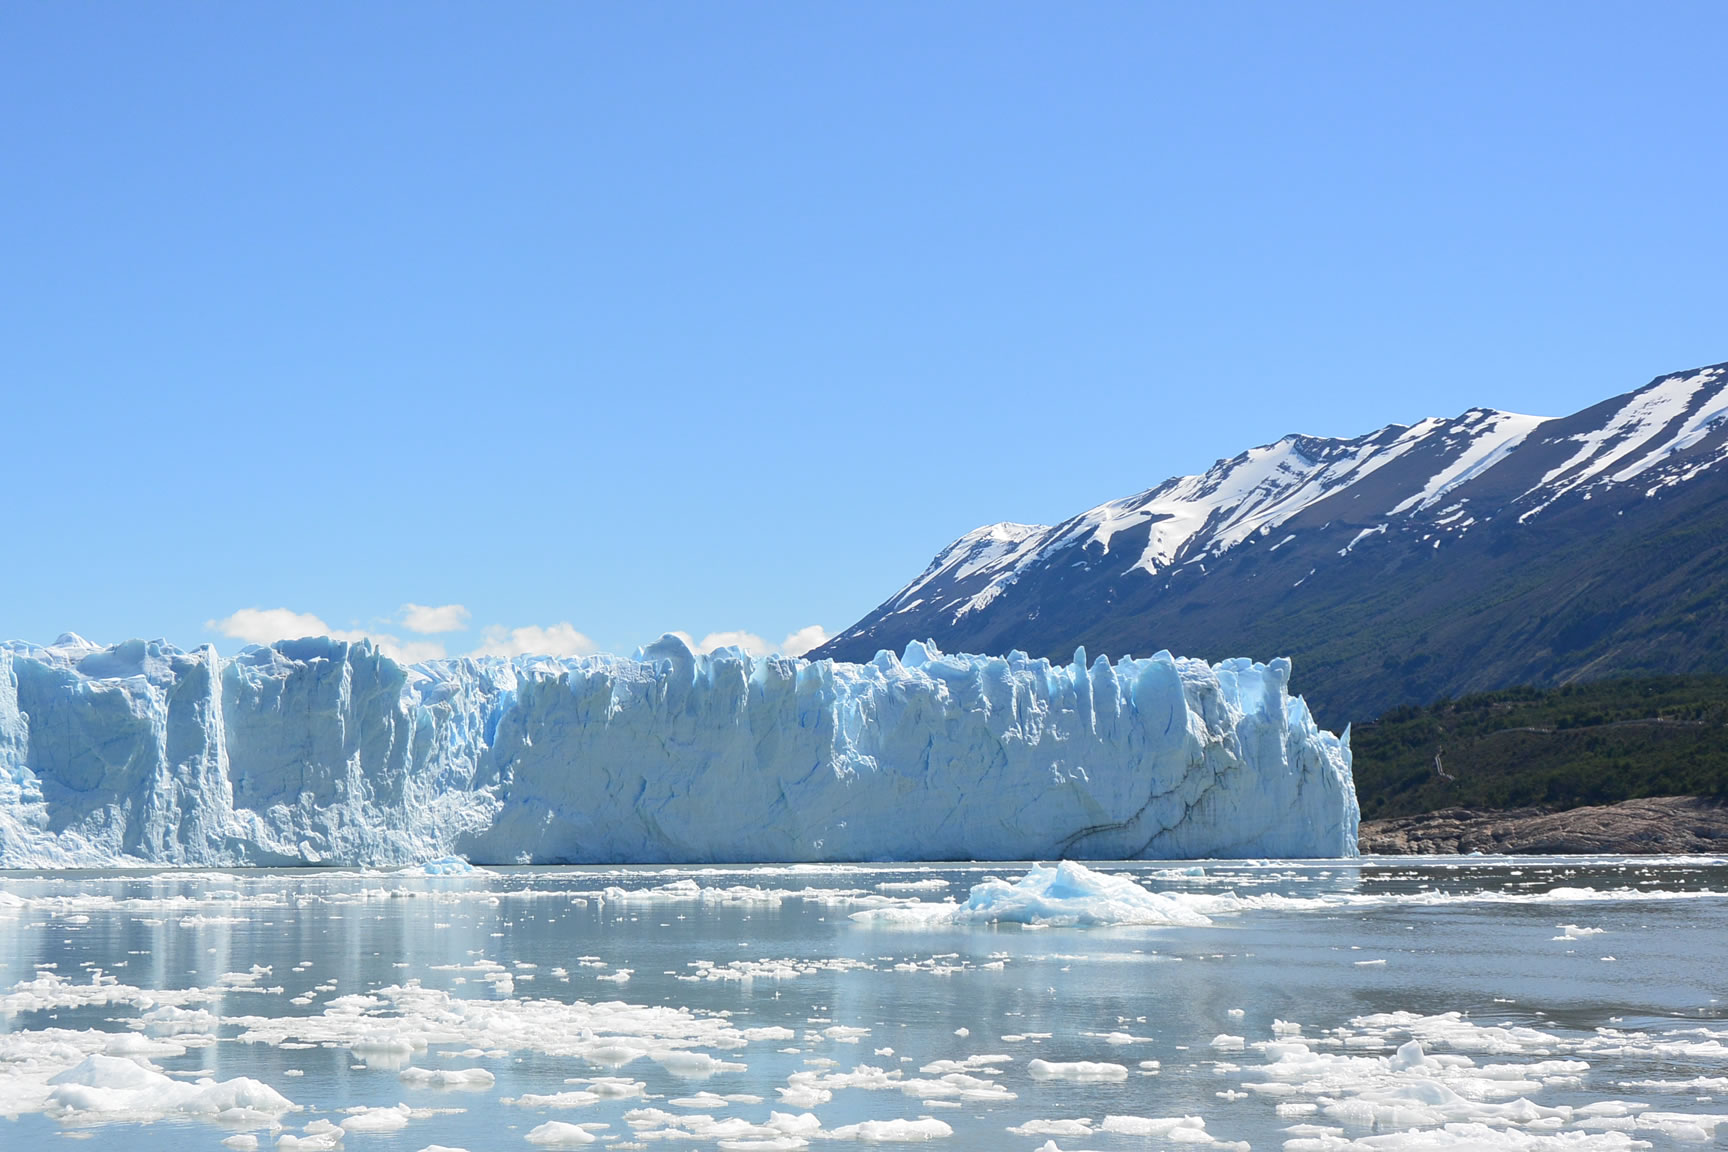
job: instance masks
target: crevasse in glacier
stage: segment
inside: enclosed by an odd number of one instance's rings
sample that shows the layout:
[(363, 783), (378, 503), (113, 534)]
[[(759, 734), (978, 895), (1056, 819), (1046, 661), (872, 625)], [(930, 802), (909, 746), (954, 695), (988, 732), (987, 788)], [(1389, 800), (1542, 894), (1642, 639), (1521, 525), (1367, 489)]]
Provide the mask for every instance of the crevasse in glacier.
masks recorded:
[(731, 648), (697, 656), (671, 635), (631, 657), (452, 659), (402, 667), (364, 643), (311, 638), (246, 649), (230, 659), (138, 639), (104, 649), (70, 635), (50, 646), (0, 644), (0, 867), (323, 864), (391, 866), (457, 853), (479, 863), (673, 862), (1330, 856), (1354, 854), (1358, 816), (1347, 741), (1317, 729), (1303, 701), (1288, 694), (1288, 661), (1207, 663), (1169, 656), (1058, 665), (1024, 656), (946, 655), (921, 642), (861, 665), (748, 655)]

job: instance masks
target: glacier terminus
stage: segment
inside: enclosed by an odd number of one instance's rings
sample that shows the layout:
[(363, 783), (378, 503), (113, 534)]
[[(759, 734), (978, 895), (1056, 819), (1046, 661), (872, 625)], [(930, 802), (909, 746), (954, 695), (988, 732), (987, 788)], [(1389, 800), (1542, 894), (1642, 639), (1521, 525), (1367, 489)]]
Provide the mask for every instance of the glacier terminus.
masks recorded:
[(860, 664), (749, 655), (734, 648), (698, 655), (670, 634), (632, 657), (462, 658), (400, 666), (367, 643), (310, 638), (247, 648), (231, 657), (141, 639), (103, 648), (69, 634), (51, 645), (0, 644), (0, 867), (403, 865), (455, 854), (481, 864), (677, 863), (1353, 856), (1358, 822), (1348, 740), (1318, 729), (1303, 699), (1289, 695), (1289, 661), (1208, 663), (1170, 656), (1071, 662), (945, 654), (920, 641)]

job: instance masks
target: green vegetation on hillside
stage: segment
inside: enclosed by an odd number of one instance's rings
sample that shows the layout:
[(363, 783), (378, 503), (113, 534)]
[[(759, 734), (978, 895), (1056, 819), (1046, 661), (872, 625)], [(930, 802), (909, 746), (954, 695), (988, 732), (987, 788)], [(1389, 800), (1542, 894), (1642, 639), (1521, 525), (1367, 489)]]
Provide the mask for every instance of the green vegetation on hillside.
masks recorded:
[(1521, 688), (1478, 694), (1425, 707), (1398, 707), (1352, 730), (1355, 782), (1365, 820), (1416, 814), (1459, 805), (1498, 809), (1541, 805), (1561, 809), (1653, 796), (1694, 795), (1728, 798), (1728, 676), (1664, 676), (1607, 680), (1546, 690)]

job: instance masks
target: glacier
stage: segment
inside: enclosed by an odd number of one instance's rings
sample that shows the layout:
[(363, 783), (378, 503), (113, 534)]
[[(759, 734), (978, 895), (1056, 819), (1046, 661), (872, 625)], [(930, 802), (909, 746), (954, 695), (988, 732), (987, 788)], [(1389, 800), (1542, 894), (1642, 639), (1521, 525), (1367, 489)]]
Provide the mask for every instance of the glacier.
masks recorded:
[(1289, 661), (1208, 663), (1169, 655), (1053, 664), (1042, 659), (945, 654), (921, 641), (861, 664), (750, 655), (733, 648), (697, 655), (671, 634), (633, 656), (462, 658), (400, 666), (368, 643), (309, 638), (249, 647), (224, 660), (210, 645), (186, 652), (158, 639), (100, 647), (68, 633), (53, 644), (0, 643), (0, 868), (303, 866), (399, 867), (456, 856), (478, 864), (800, 862), (1354, 856), (1358, 819), (1348, 740), (1318, 729), (1303, 699), (1289, 695)]

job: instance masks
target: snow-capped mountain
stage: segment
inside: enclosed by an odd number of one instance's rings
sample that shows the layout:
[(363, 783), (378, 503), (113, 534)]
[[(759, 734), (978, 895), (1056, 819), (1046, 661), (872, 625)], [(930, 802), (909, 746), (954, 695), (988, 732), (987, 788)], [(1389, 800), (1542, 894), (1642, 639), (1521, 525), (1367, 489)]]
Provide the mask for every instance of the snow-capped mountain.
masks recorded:
[[(1722, 516), (1728, 484), (1728, 365), (1672, 374), (1566, 418), (1544, 418), (1483, 409), (1386, 428), (1349, 440), (1293, 435), (1049, 527), (1002, 522), (975, 530), (944, 549), (918, 578), (813, 655), (855, 660), (919, 637), (969, 651), (1059, 654), (1077, 645), (1118, 654), (1171, 649), (1296, 655), (1299, 684), (1318, 700), (1352, 713), (1510, 682), (1514, 674), (1537, 680), (1674, 668), (1728, 668), (1728, 651), (1707, 659), (1694, 649), (1719, 633), (1690, 624), (1665, 663), (1647, 637), (1617, 636), (1634, 603), (1661, 616), (1674, 562), (1709, 561), (1723, 545), (1697, 532)], [(1694, 538), (1686, 554), (1643, 576), (1638, 562), (1669, 552), (1674, 532)], [(1486, 661), (1476, 639), (1508, 646)], [(1457, 636), (1460, 611), (1474, 619), (1475, 632)]]

